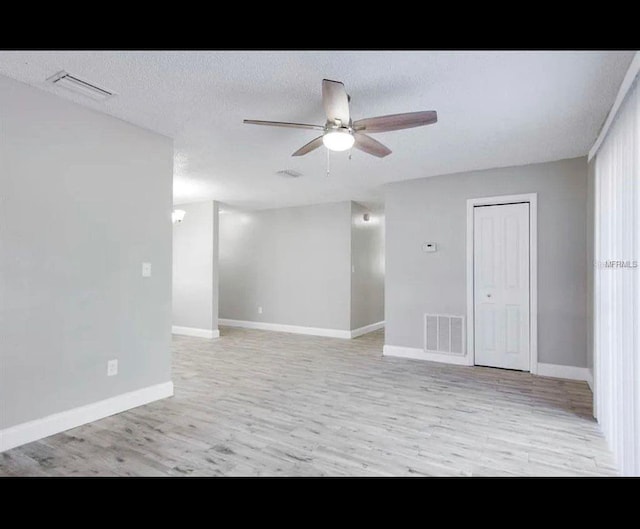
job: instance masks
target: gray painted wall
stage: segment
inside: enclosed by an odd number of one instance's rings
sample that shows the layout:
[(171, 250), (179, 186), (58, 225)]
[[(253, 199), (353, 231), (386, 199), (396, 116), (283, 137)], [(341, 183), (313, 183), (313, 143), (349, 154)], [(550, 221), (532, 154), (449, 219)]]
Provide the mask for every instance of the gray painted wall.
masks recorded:
[[(350, 288), (350, 246), (351, 202), (341, 202), (320, 205), (253, 211), (237, 211), (224, 207), (225, 212), (220, 214), (220, 318), (345, 330), (351, 329)], [(264, 309), (262, 314), (258, 314), (258, 305)]]
[(218, 204), (213, 201), (176, 205), (175, 209), (185, 210), (184, 221), (173, 225), (173, 325), (208, 330), (218, 330)]
[[(170, 139), (91, 110), (0, 75), (0, 429), (170, 380), (171, 274), (171, 219), (173, 146)], [(119, 375), (106, 377), (108, 359), (119, 359)], [(142, 262), (152, 262), (152, 278), (141, 277)]]
[[(352, 266), (351, 283), (351, 329), (356, 329), (370, 324), (379, 322), (384, 319), (384, 215), (378, 212), (371, 212), (360, 204), (351, 202), (351, 262)], [(367, 223), (363, 219), (364, 213), (369, 213), (370, 219)]]
[[(585, 367), (587, 364), (586, 345), (587, 329), (587, 284), (585, 211), (587, 196), (587, 163), (585, 157), (554, 162), (445, 175), (385, 185), (386, 254), (385, 293), (386, 345), (423, 348), (423, 313), (466, 314), (466, 199), (476, 197), (538, 192), (538, 362)], [(438, 245), (438, 253), (423, 253), (421, 243), (434, 240)]]

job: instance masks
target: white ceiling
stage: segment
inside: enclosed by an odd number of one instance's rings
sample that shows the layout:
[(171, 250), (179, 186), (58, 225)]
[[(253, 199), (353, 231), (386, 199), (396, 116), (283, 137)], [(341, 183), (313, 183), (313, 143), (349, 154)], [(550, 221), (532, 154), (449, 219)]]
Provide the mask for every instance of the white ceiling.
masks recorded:
[[(21, 52), (1, 51), (0, 73), (171, 137), (175, 140), (174, 203), (215, 199), (240, 207), (273, 207), (352, 199), (364, 202), (380, 201), (382, 183), (461, 171), (555, 160), (585, 155), (595, 139), (635, 52), (554, 51), (444, 52), (422, 51), (207, 51), (97, 52), (63, 51)], [(317, 135), (316, 131), (262, 127), (242, 124), (244, 118), (324, 124), (321, 96), (321, 80), (325, 78), (343, 81), (351, 98), (352, 119), (420, 110), (438, 110), (439, 121), (435, 125), (374, 135), (394, 152), (382, 160), (354, 150), (350, 161), (347, 153), (331, 153), (331, 176), (326, 176), (326, 150), (322, 148), (298, 159), (289, 155)], [(45, 79), (62, 69), (120, 94), (105, 102), (96, 102), (45, 83)], [(304, 175), (294, 180), (274, 174), (281, 169), (296, 169)]]

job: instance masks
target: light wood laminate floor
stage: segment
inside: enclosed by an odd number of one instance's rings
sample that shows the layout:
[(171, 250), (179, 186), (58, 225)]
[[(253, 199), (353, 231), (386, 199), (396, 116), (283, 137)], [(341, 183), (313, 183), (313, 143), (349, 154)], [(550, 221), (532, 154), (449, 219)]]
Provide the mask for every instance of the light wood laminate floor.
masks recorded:
[(591, 394), (586, 383), (553, 379), (497, 369), (461, 367), (381, 356), (383, 330), (352, 340), (346, 340), (223, 327), (218, 340), (173, 336), (175, 396), (113, 416), (0, 454), (0, 476), (471, 476), (591, 476), (615, 474), (611, 457), (591, 412)]

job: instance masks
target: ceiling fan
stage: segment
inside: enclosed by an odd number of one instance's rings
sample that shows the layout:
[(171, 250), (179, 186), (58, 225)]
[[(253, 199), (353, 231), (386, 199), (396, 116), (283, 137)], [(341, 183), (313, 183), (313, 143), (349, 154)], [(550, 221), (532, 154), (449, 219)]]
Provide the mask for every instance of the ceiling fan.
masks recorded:
[(322, 131), (322, 135), (314, 139), (293, 153), (292, 156), (302, 156), (316, 149), (324, 144), (327, 149), (335, 151), (344, 151), (354, 147), (366, 153), (382, 158), (393, 152), (381, 143), (364, 133), (377, 133), (404, 129), (427, 125), (437, 122), (437, 111), (423, 111), (389, 115), (363, 119), (352, 121), (349, 108), (350, 97), (346, 92), (343, 82), (323, 79), (322, 84), (322, 94), (323, 104), (327, 120), (324, 126), (311, 124), (253, 120), (243, 120), (249, 124), (296, 128), (317, 130)]

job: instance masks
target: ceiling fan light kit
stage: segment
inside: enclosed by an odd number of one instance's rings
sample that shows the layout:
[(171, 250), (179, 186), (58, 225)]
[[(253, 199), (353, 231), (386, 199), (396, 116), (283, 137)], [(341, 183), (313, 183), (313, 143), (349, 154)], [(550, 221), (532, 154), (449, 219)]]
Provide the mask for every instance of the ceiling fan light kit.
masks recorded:
[(345, 151), (354, 147), (366, 153), (381, 158), (391, 154), (391, 150), (364, 132), (373, 133), (392, 131), (427, 125), (437, 122), (437, 111), (422, 111), (367, 118), (353, 122), (350, 115), (349, 103), (350, 98), (347, 94), (342, 82), (325, 79), (322, 82), (322, 94), (323, 104), (327, 120), (324, 126), (309, 124), (253, 120), (243, 120), (249, 124), (308, 129), (323, 131), (322, 135), (314, 139), (293, 153), (292, 156), (302, 156), (324, 145), (330, 151)]
[(323, 143), (327, 149), (338, 152), (347, 150), (353, 147), (355, 139), (351, 132), (347, 129), (341, 129), (328, 130), (322, 137)]

